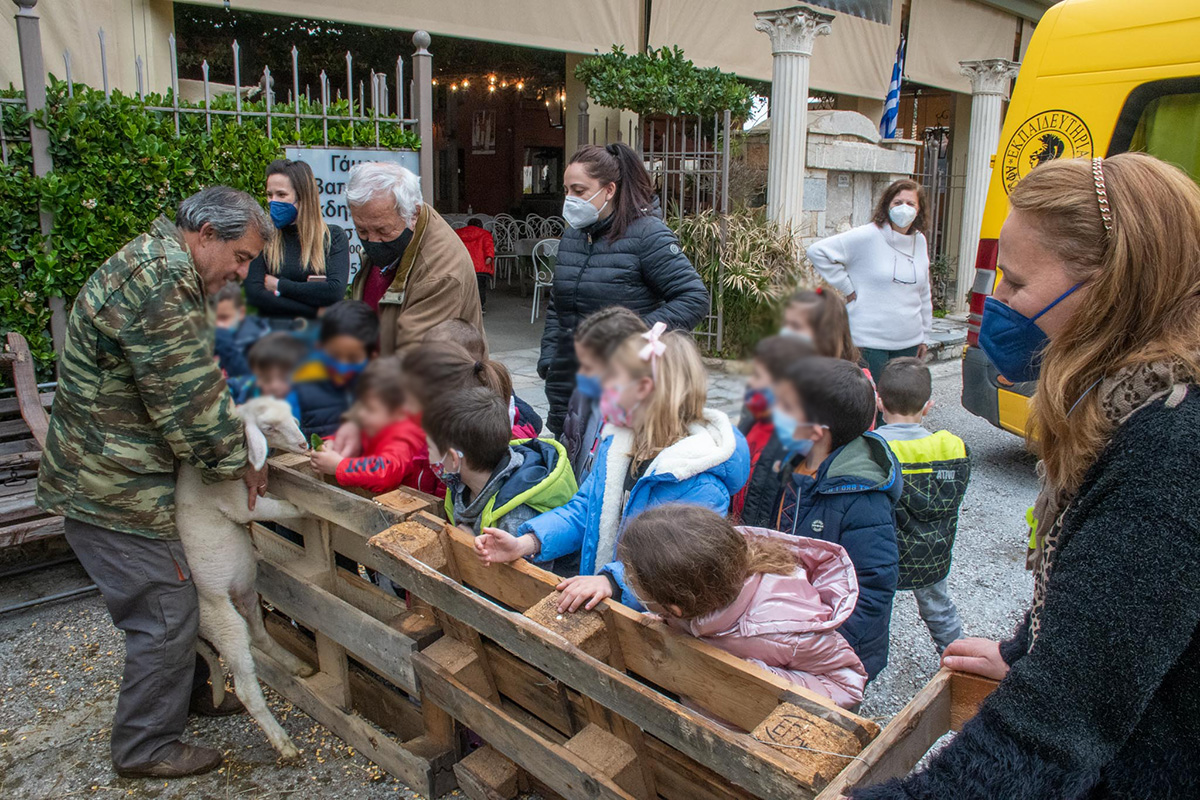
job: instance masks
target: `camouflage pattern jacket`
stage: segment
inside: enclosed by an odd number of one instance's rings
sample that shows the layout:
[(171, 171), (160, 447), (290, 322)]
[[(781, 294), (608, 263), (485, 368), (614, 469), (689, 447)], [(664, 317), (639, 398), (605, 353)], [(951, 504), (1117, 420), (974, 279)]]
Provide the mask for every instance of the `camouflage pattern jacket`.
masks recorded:
[(64, 348), (59, 360), (59, 380), (38, 479), (37, 502), (42, 509), (109, 529), (159, 539), (176, 539), (174, 496), (177, 460), (199, 468), (208, 482), (236, 478), (246, 470), (247, 456), (243, 429), (214, 356), (214, 326), (208, 310), (203, 282), (173, 223), (161, 216), (146, 234), (137, 237), (98, 268), (86, 282), (70, 311)]

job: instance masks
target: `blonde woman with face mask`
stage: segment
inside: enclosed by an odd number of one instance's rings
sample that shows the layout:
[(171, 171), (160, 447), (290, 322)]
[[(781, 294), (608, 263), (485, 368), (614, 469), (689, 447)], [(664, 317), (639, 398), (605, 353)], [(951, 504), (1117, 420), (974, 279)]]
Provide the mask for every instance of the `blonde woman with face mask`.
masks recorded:
[(925, 232), (928, 223), (924, 189), (915, 181), (903, 179), (893, 182), (881, 195), (870, 222), (813, 244), (806, 250), (810, 261), (823, 278), (843, 295), (846, 301), (853, 344), (858, 348), (872, 375), (879, 375), (890, 359), (909, 356), (924, 357), (932, 330), (932, 310), (928, 248)]

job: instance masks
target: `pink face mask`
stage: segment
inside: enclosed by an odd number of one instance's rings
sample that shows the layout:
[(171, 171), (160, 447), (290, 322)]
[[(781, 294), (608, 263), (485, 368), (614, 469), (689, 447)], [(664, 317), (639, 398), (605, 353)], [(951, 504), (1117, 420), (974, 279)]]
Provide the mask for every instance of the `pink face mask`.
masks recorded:
[(631, 417), (639, 404), (635, 405), (633, 409), (625, 409), (619, 402), (622, 388), (614, 387), (610, 388), (606, 387), (602, 392), (599, 403), (600, 409), (603, 419), (607, 422), (617, 426), (627, 428), (631, 427)]

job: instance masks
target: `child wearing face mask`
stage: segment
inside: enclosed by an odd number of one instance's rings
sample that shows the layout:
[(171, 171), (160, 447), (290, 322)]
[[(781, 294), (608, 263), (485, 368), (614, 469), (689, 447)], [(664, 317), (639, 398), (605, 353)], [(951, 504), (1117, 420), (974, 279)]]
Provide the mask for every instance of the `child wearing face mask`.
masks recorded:
[(645, 333), (648, 328), (637, 314), (623, 307), (612, 306), (593, 313), (583, 320), (575, 330), (574, 345), (579, 367), (576, 377), (576, 387), (569, 400), (560, 441), (564, 444), (577, 481), (581, 484), (591, 471), (595, 455), (602, 439), (603, 417), (599, 409), (603, 377), (612, 353), (629, 337)]
[(809, 341), (817, 355), (842, 359), (860, 364), (861, 356), (853, 341), (845, 302), (840, 295), (823, 287), (797, 290), (789, 299), (784, 311), (783, 325), (779, 334)]
[(562, 444), (550, 439), (511, 440), (507, 404), (493, 391), (482, 386), (440, 395), (427, 409), (423, 418), (430, 460), (446, 487), (445, 509), (449, 521), (478, 535), (484, 527), (516, 527), (546, 511), (564, 505), (575, 494), (577, 487)]
[(786, 454), (784, 461), (785, 480), (771, 528), (785, 533), (819, 539), (842, 545), (853, 562), (860, 590), (858, 605), (839, 630), (858, 655), (872, 680), (886, 665), (892, 604), (898, 581), (899, 563), (895, 519), (903, 485), (898, 461), (885, 441), (868, 430), (876, 412), (875, 390), (860, 368), (847, 361), (823, 357), (806, 357), (792, 364), (773, 386), (776, 399), (775, 427)]
[(228, 283), (209, 301), (215, 315), (215, 351), (219, 366), (227, 379), (249, 375), (250, 369), (247, 359), (247, 352), (254, 343), (269, 332), (266, 323), (258, 317), (248, 316), (241, 286), (235, 283)]
[(405, 397), (400, 359), (394, 356), (376, 359), (368, 365), (357, 381), (354, 416), (362, 431), (361, 457), (345, 458), (327, 443), (321, 449), (310, 452), (312, 468), (319, 473), (334, 475), (340, 486), (364, 489), (374, 494), (382, 494), (404, 486), (440, 496), (444, 490), (430, 466), (422, 426), (404, 410)]
[(525, 556), (542, 563), (579, 552), (581, 573), (558, 584), (560, 612), (594, 607), (609, 596), (637, 610), (643, 607), (624, 581), (624, 569), (616, 556), (617, 543), (626, 524), (644, 510), (667, 503), (684, 501), (726, 515), (731, 497), (744, 485), (750, 468), (746, 441), (724, 413), (706, 408), (707, 375), (693, 340), (681, 331), (664, 332), (665, 325), (658, 323), (647, 333), (628, 338), (611, 354), (599, 405), (608, 424), (591, 473), (571, 502), (521, 525), (515, 535), (500, 528), (487, 528), (475, 540), (477, 554), (484, 563), (510, 562)]
[(768, 528), (773, 523), (774, 511), (782, 484), (784, 449), (775, 433), (773, 414), (775, 401), (772, 384), (794, 363), (801, 358), (815, 354), (810, 341), (800, 337), (778, 335), (762, 339), (756, 347), (739, 427), (746, 436), (751, 460), (750, 477), (747, 483), (731, 502), (730, 515), (745, 525)]
[(293, 377), (293, 387), (301, 430), (308, 436), (314, 433), (324, 438), (335, 433), (354, 398), (355, 382), (377, 350), (379, 323), (376, 315), (364, 302), (352, 300), (343, 300), (333, 305), (322, 318), (316, 353), (298, 369)]

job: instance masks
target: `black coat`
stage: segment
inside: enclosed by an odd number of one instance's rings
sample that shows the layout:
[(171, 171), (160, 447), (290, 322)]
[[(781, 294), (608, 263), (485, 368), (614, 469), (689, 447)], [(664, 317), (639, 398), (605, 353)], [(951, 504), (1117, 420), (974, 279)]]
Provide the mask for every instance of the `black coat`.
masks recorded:
[(268, 318), (291, 320), (298, 318), (315, 319), (320, 309), (327, 307), (343, 299), (346, 293), (349, 271), (349, 257), (348, 242), (345, 231), (337, 225), (329, 225), (330, 238), (325, 252), (326, 260), (325, 281), (309, 281), (308, 277), (313, 274), (306, 263), (301, 263), (300, 256), (301, 250), (297, 226), (293, 224), (285, 227), (277, 232), (282, 238), (284, 249), (279, 276), (279, 297), (266, 290), (264, 282), (267, 271), (265, 255), (261, 254), (250, 263), (244, 286), (248, 303), (256, 308), (259, 315)]
[[(781, 492), (791, 471), (784, 463), (786, 451), (776, 434), (772, 434), (755, 464), (750, 477), (740, 518), (740, 524), (747, 526), (775, 529)], [(743, 412), (744, 417), (750, 417), (749, 412)]]
[(906, 778), (852, 793), (855, 800), (992, 800), (1083, 800), (1200, 797), (1200, 510), (1200, 455), (1193, 433), (1200, 428), (1200, 388), (1193, 385), (1179, 407), (1169, 410), (1161, 400), (1141, 410), (1121, 426), (1086, 478), (1064, 521), (1057, 558), (1050, 577), (1040, 636), (1029, 653), (1027, 621), (1000, 651), (1012, 670), (959, 735), (921, 771)]
[(639, 314), (649, 326), (663, 320), (670, 327), (690, 331), (709, 313), (709, 294), (700, 276), (681, 249), (677, 237), (658, 216), (649, 213), (635, 220), (621, 238), (611, 242), (605, 235), (610, 220), (602, 220), (586, 232), (567, 227), (561, 238), (537, 371), (547, 381), (546, 392), (550, 407), (548, 427), (556, 435), (560, 432), (578, 367), (573, 342), (575, 328), (587, 315), (609, 306), (623, 306)]

